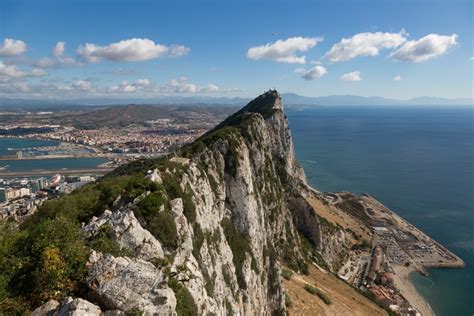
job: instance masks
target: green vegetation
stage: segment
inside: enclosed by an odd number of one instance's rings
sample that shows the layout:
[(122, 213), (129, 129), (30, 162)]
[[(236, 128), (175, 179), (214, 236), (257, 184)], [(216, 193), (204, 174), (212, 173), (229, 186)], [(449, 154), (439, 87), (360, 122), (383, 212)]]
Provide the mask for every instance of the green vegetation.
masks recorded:
[(285, 305), (287, 308), (291, 308), (293, 305), (293, 303), (291, 297), (287, 294), (289, 293), (285, 293)]
[(243, 265), (247, 257), (247, 253), (253, 255), (250, 246), (249, 237), (241, 233), (232, 223), (229, 218), (224, 218), (221, 223), (224, 230), (225, 237), (232, 251), (233, 255), (233, 262), (236, 268), (236, 273), (238, 284), (241, 289), (246, 289), (247, 285), (244, 276), (243, 269)]
[(178, 316), (191, 316), (198, 315), (198, 310), (194, 300), (188, 289), (183, 286), (175, 277), (170, 277), (168, 280), (168, 286), (174, 291), (177, 301), (176, 312)]
[(321, 291), (321, 290), (316, 287), (309, 284), (305, 284), (304, 288), (305, 290), (313, 295), (318, 296), (326, 305), (330, 305), (332, 303), (328, 296), (322, 292)]
[(138, 307), (133, 307), (133, 308), (129, 310), (126, 312), (126, 316), (143, 316), (144, 314), (143, 310), (142, 312)]
[(283, 268), (281, 272), (282, 276), (287, 280), (290, 280), (293, 274), (294, 273), (290, 270), (285, 268)]
[(133, 211), (139, 220), (143, 223), (145, 228), (161, 241), (164, 246), (174, 250), (177, 246), (178, 236), (176, 225), (174, 219), (174, 215), (171, 210), (171, 207), (166, 197), (162, 191), (152, 192), (138, 204), (138, 208)]
[(132, 253), (121, 247), (116, 241), (112, 239), (111, 234), (111, 227), (107, 225), (104, 225), (99, 228), (98, 234), (92, 237), (88, 240), (88, 244), (90, 248), (99, 252), (112, 254), (114, 256), (126, 256), (133, 257)]
[(226, 312), (228, 316), (231, 315), (233, 315), (233, 309), (231, 304), (228, 300), (227, 297), (225, 300)]
[(24, 229), (19, 229), (10, 223), (4, 224), (0, 228), (0, 311), (4, 313), (19, 313), (53, 298), (57, 299), (65, 295), (76, 295), (80, 293), (87, 269), (85, 264), (89, 256), (90, 252), (79, 225), (62, 216), (55, 219), (46, 219)]
[(371, 246), (366, 240), (362, 240), (362, 242), (352, 245), (351, 250), (366, 250), (371, 248)]
[(200, 225), (197, 222), (193, 224), (194, 237), (193, 240), (193, 248), (192, 252), (197, 261), (200, 262), (201, 258), (200, 251), (202, 246), (204, 242), (204, 234)]
[(86, 262), (92, 249), (117, 255), (131, 255), (126, 250), (122, 249), (111, 237), (110, 227), (105, 226), (101, 228), (98, 235), (91, 238), (86, 238), (81, 229), (81, 223), (87, 222), (94, 216), (99, 216), (106, 208), (111, 208), (119, 196), (126, 200), (132, 200), (147, 190), (151, 191), (156, 190), (156, 185), (141, 174), (110, 177), (105, 177), (95, 184), (90, 184), (60, 198), (47, 201), (40, 206), (38, 211), (19, 226), (12, 223), (0, 223), (0, 313), (8, 313), (15, 314), (35, 307), (50, 299), (58, 299), (68, 295), (75, 296), (85, 296), (81, 291), (86, 288), (84, 282), (87, 271)]

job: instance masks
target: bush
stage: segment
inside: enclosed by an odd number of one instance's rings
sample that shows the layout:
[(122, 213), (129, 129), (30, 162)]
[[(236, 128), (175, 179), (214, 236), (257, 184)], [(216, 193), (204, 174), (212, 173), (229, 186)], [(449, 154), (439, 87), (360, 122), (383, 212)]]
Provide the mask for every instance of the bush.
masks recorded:
[(289, 293), (285, 293), (285, 305), (287, 308), (291, 308), (293, 305), (293, 303), (291, 297), (287, 294)]
[(111, 227), (107, 225), (104, 225), (99, 228), (99, 231), (97, 235), (92, 237), (88, 242), (88, 246), (96, 251), (103, 253), (108, 253), (114, 256), (125, 256), (132, 257), (133, 255), (132, 253), (119, 245), (116, 241), (111, 238)]
[[(138, 204), (138, 209), (133, 210), (135, 214), (140, 220), (146, 229), (162, 242), (163, 246), (173, 249), (177, 248), (178, 235), (173, 213), (172, 213), (170, 205), (166, 197), (162, 191), (159, 190), (151, 193)], [(164, 210), (160, 211), (162, 206), (164, 206)]]
[(284, 279), (285, 278), (286, 280), (290, 280), (292, 276), (293, 272), (291, 270), (283, 268), (281, 273)]
[(8, 224), (0, 234), (0, 284), (2, 288), (0, 292), (0, 310), (6, 310), (18, 312), (26, 306), (20, 302), (27, 302), (30, 308), (37, 306), (50, 299), (57, 299), (66, 295), (77, 295), (81, 290), (83, 281), (87, 272), (85, 264), (89, 256), (90, 251), (85, 242), (80, 226), (64, 216), (52, 219), (46, 218), (41, 221), (37, 221), (36, 225), (26, 225), (24, 230), (19, 230)]
[(150, 231), (153, 235), (159, 239), (165, 247), (172, 249), (176, 249), (178, 244), (178, 235), (176, 225), (174, 219), (174, 214), (169, 210), (165, 210), (160, 212), (154, 217), (150, 218), (145, 228)]
[(331, 301), (327, 295), (321, 292), (321, 290), (316, 287), (309, 284), (305, 284), (304, 288), (305, 290), (313, 295), (318, 296), (326, 305), (330, 305), (332, 303)]
[(185, 316), (198, 315), (198, 310), (193, 298), (188, 289), (182, 286), (182, 285), (175, 277), (170, 277), (168, 280), (168, 284), (170, 288), (174, 291), (176, 297), (177, 303), (176, 308), (176, 312), (178, 316)]

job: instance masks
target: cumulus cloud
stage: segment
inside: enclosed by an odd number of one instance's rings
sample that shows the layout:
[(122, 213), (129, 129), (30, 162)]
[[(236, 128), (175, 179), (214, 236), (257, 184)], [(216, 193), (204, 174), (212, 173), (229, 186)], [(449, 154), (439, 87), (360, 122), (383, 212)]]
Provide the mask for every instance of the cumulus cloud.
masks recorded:
[(65, 42), (58, 42), (53, 49), (53, 55), (58, 58), (63, 56), (65, 51)]
[(305, 52), (316, 45), (324, 39), (320, 37), (316, 38), (293, 37), (285, 40), (279, 40), (273, 43), (268, 43), (262, 46), (252, 47), (248, 49), (247, 56), (249, 59), (256, 60), (265, 59), (274, 60), (278, 62), (305, 64), (305, 56), (297, 56), (296, 52)]
[(50, 68), (55, 66), (56, 65), (56, 61), (50, 58), (46, 57), (45, 57), (37, 60), (34, 64), (36, 67), (45, 68)]
[(93, 89), (92, 84), (88, 81), (83, 80), (79, 80), (75, 82), (74, 82), (71, 87), (74, 89), (86, 92), (92, 91)]
[(3, 44), (0, 44), (0, 56), (5, 57), (11, 57), (20, 55), (26, 51), (27, 47), (26, 43), (20, 40), (13, 40), (15, 39), (5, 38)]
[(361, 81), (362, 79), (360, 75), (361, 74), (360, 71), (355, 71), (353, 72), (347, 73), (341, 76), (341, 80), (346, 81)]
[(156, 43), (150, 39), (132, 38), (104, 46), (100, 46), (95, 44), (89, 43), (79, 47), (76, 52), (80, 56), (86, 61), (90, 63), (96, 63), (103, 59), (114, 61), (144, 61), (161, 57), (168, 56), (174, 57), (184, 55), (188, 53), (190, 49), (188, 47), (176, 45), (167, 46)]
[(3, 81), (8, 81), (14, 79), (29, 77), (42, 77), (47, 75), (47, 72), (43, 70), (39, 69), (34, 69), (30, 72), (26, 72), (21, 70), (15, 65), (4, 64), (1, 60), (0, 62), (0, 79)]
[(151, 83), (149, 79), (138, 79), (137, 81), (129, 83), (128, 81), (123, 81), (118, 85), (110, 87), (109, 91), (111, 92), (115, 92), (128, 93), (135, 92), (151, 86)]
[(322, 77), (328, 73), (327, 69), (322, 66), (318, 65), (314, 67), (309, 69), (301, 68), (296, 69), (295, 72), (300, 73), (302, 78), (305, 80), (310, 81), (308, 80), (318, 79)]
[(165, 85), (159, 88), (160, 92), (167, 93), (205, 93), (218, 92), (219, 88), (215, 85), (211, 84), (201, 87), (191, 83), (187, 77), (179, 77), (181, 78), (171, 80)]
[(457, 44), (457, 34), (453, 34), (449, 36), (434, 34), (430, 34), (418, 40), (412, 40), (407, 42), (401, 47), (390, 55), (393, 58), (397, 60), (404, 61), (421, 62), (429, 60), (446, 53), (449, 47)]
[(355, 35), (350, 38), (344, 38), (338, 43), (332, 46), (332, 48), (323, 57), (334, 63), (347, 61), (360, 56), (377, 56), (382, 49), (392, 49), (398, 47), (406, 42), (407, 33), (403, 30), (398, 33), (376, 32), (370, 33), (372, 32), (360, 33)]
[(73, 65), (80, 64), (72, 58), (65, 56), (65, 42), (59, 42), (53, 47), (52, 52), (53, 58), (48, 57), (44, 57), (37, 60), (33, 65), (40, 68), (52, 68), (59, 67), (67, 65)]
[(402, 79), (403, 78), (399, 75), (396, 76), (392, 79), (395, 81), (401, 81)]

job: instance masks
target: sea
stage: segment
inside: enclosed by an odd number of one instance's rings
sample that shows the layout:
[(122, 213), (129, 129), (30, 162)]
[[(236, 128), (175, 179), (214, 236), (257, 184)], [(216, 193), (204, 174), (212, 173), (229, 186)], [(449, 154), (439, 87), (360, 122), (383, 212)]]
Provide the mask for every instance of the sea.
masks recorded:
[(357, 193), (369, 193), (390, 208), (462, 258), (466, 264), (465, 269), (430, 269), (428, 278), (414, 272), (409, 278), (437, 316), (474, 316), (474, 133), (473, 108), (452, 106), (440, 107), (419, 107), (324, 107), (300, 111), (287, 111), (297, 157), (304, 169), (309, 182), (320, 191), (351, 191)]
[[(58, 159), (45, 159), (23, 160), (10, 159), (4, 160), (0, 160), (0, 168), (5, 166), (5, 171), (32, 171), (53, 170), (76, 169), (82, 169), (94, 168), (108, 160), (101, 158), (60, 158)], [(59, 143), (55, 141), (18, 138), (0, 138), (0, 156), (14, 156), (19, 149), (36, 147), (51, 146), (57, 146)]]

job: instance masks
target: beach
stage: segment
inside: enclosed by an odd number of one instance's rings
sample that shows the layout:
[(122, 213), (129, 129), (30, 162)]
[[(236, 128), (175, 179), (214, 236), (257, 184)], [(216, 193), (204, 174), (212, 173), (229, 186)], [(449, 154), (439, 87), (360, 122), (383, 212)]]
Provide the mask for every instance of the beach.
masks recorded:
[(419, 294), (412, 283), (410, 281), (408, 276), (412, 273), (418, 273), (415, 267), (411, 266), (406, 267), (399, 265), (393, 265), (394, 275), (394, 281), (395, 285), (400, 291), (407, 301), (420, 312), (422, 316), (430, 316), (434, 315), (434, 314), (431, 308), (424, 298)]

